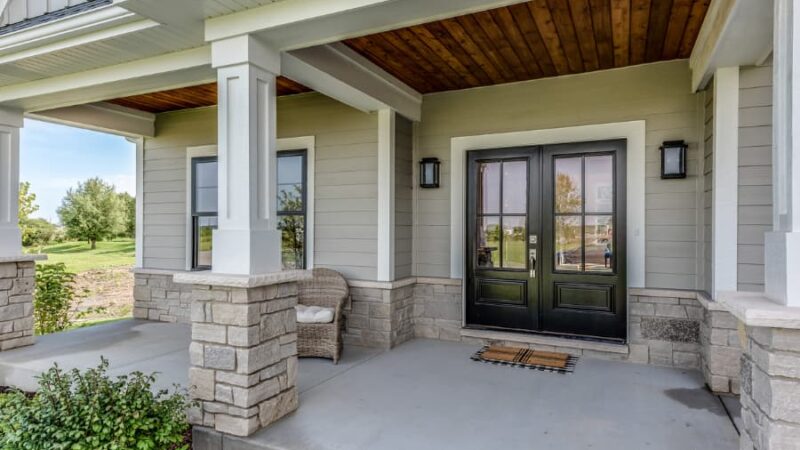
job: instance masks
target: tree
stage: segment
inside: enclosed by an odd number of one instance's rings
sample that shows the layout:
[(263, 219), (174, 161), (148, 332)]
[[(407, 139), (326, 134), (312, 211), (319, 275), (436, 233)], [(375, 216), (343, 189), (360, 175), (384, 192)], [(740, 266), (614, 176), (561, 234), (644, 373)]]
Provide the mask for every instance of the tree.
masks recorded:
[(132, 238), (135, 236), (136, 222), (136, 203), (135, 198), (127, 193), (123, 192), (118, 194), (123, 214), (123, 225), (121, 235), (125, 237)]
[(66, 228), (68, 237), (88, 241), (95, 250), (97, 241), (117, 235), (121, 232), (124, 226), (124, 215), (119, 196), (115, 191), (115, 187), (98, 178), (92, 178), (83, 183), (79, 183), (76, 189), (70, 188), (57, 212), (63, 224)]
[(19, 188), (19, 214), (18, 212), (20, 223), (28, 219), (32, 213), (38, 211), (39, 207), (35, 202), (37, 194), (30, 192), (30, 182), (21, 182)]

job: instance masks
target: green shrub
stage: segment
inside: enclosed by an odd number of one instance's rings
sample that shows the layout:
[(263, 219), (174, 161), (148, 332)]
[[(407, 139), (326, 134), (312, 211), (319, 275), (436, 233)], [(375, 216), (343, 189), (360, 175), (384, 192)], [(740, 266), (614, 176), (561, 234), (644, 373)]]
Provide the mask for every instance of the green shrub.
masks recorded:
[(33, 219), (28, 219), (20, 220), (20, 225), (22, 237), (22, 244), (26, 247), (49, 245), (54, 239), (58, 231), (58, 227), (44, 219), (38, 218)]
[(137, 372), (111, 380), (107, 375), (108, 361), (103, 359), (98, 367), (81, 372), (77, 370), (66, 372), (56, 365), (39, 377), (39, 390), (32, 399), (21, 393), (12, 393), (0, 398), (0, 450), (144, 450), (189, 449), (183, 438), (189, 429), (185, 411), (191, 405), (184, 391), (151, 393), (155, 377)]
[(75, 298), (74, 285), (74, 274), (67, 271), (64, 263), (38, 265), (35, 278), (36, 286), (34, 300), (34, 308), (35, 330), (37, 334), (46, 334), (66, 330), (70, 324), (70, 309)]

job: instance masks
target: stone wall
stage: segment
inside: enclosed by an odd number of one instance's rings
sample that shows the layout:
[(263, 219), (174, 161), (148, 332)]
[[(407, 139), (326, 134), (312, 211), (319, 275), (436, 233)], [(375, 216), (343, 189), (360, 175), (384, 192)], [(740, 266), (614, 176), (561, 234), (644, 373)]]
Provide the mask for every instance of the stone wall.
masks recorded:
[(419, 278), (414, 288), (414, 324), (415, 336), (419, 337), (455, 341), (460, 341), (463, 316), (462, 307), (463, 302), (461, 284), (460, 280), (448, 280)]
[(0, 351), (8, 350), (19, 347), (30, 345), (34, 343), (33, 295), (35, 283), (35, 263), (31, 261), (0, 262)]
[(741, 436), (740, 449), (745, 450), (800, 450), (800, 330), (795, 329), (747, 327), (746, 349), (742, 362), (741, 402), (744, 427)]
[(713, 302), (708, 302), (704, 311), (704, 319), (701, 323), (702, 368), (707, 385), (713, 392), (739, 394), (740, 388), (740, 375), (742, 351), (741, 343), (742, 339), (738, 319), (720, 305)]
[(259, 429), (267, 426), (297, 408), (298, 396), (296, 388), (297, 368), (297, 344), (296, 323), (297, 285), (290, 273), (268, 275), (275, 280), (260, 281), (255, 287), (239, 287), (227, 285), (210, 275), (207, 282), (202, 275), (181, 275), (181, 280), (196, 277), (192, 292), (192, 342), (190, 346), (190, 392), (193, 398), (201, 402), (200, 409), (190, 414), (192, 423), (224, 433), (239, 436), (249, 436)]
[(156, 271), (140, 272), (136, 271), (134, 275), (135, 280), (134, 291), (134, 307), (133, 314), (134, 318), (166, 322), (190, 323), (190, 315), (192, 287), (174, 282), (172, 273)]
[(638, 289), (631, 289), (628, 298), (629, 325), (628, 342), (631, 358), (636, 362), (693, 369), (701, 369), (700, 324), (703, 319), (703, 307), (697, 299), (696, 293), (691, 291), (669, 291)]

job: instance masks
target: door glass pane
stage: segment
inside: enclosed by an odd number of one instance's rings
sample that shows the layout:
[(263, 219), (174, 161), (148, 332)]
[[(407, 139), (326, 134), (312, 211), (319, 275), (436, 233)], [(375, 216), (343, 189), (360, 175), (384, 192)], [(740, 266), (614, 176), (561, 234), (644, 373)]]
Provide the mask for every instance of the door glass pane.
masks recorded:
[(282, 233), (282, 238), (281, 249), (283, 269), (301, 269), (305, 267), (305, 224), (303, 215), (286, 215), (280, 217), (279, 228)]
[(500, 267), (500, 218), (496, 216), (484, 217), (478, 219), (478, 230), (477, 243), (476, 247), (477, 251), (476, 259), (478, 267), (490, 268), (493, 267)]
[(194, 212), (199, 213), (217, 213), (217, 202), (218, 198), (217, 191), (218, 184), (217, 179), (217, 161), (196, 161), (194, 172), (194, 187), (195, 191), (194, 202)]
[(500, 173), (501, 163), (497, 162), (491, 163), (480, 163), (478, 166), (478, 190), (478, 202), (479, 214), (496, 214), (500, 212)]
[(613, 185), (613, 158), (610, 154), (600, 156), (585, 157), (586, 202), (586, 213), (609, 213), (613, 212), (613, 200), (614, 196)]
[(563, 271), (582, 271), (581, 224), (581, 216), (557, 216), (555, 219), (555, 264), (556, 270)]
[(508, 214), (523, 214), (527, 213), (527, 198), (528, 194), (527, 173), (527, 161), (510, 161), (503, 163), (503, 213)]
[(585, 216), (585, 244), (586, 272), (613, 272), (614, 247), (613, 236), (613, 220), (612, 216)]
[(196, 267), (211, 267), (212, 263), (212, 238), (213, 230), (217, 228), (217, 217), (209, 216), (196, 217), (196, 226), (195, 230), (196, 240)]
[(582, 157), (570, 157), (568, 158), (559, 158), (555, 159), (555, 213), (570, 213), (581, 212), (582, 204)]
[(503, 216), (503, 240), (502, 265), (505, 268), (518, 269), (526, 269), (526, 216)]

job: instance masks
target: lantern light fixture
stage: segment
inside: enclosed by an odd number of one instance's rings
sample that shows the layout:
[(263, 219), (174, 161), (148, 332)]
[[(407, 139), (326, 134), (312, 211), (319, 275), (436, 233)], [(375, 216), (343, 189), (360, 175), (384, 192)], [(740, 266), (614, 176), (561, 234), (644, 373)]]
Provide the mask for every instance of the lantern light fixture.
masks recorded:
[(665, 141), (660, 148), (661, 154), (661, 179), (679, 179), (686, 178), (686, 160), (687, 144), (682, 140), (676, 140), (674, 141)]
[(441, 164), (438, 158), (431, 157), (420, 159), (420, 176), (419, 180), (421, 188), (438, 188), (440, 185), (440, 166)]

